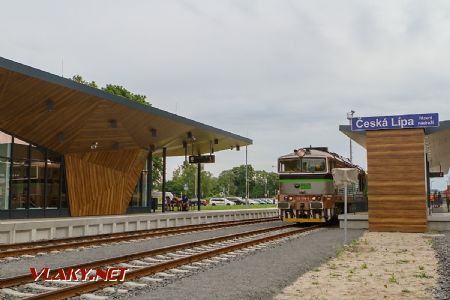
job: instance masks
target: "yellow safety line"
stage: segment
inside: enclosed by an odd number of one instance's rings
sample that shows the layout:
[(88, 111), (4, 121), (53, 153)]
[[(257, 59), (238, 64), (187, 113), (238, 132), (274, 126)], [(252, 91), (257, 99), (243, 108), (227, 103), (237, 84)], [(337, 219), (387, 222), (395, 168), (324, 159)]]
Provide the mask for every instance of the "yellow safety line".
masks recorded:
[(307, 219), (309, 218), (284, 218), (284, 221), (288, 222), (303, 223), (317, 223), (326, 222), (322, 219), (318, 218)]

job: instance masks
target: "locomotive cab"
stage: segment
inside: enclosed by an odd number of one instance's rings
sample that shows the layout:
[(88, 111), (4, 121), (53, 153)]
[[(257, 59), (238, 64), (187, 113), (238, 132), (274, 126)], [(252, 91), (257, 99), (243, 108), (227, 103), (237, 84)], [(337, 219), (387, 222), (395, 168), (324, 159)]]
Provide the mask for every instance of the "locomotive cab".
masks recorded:
[(332, 173), (332, 169), (336, 167), (356, 167), (348, 161), (334, 153), (328, 152), (328, 149), (323, 147), (317, 148), (310, 147), (296, 150), (292, 153), (278, 158), (279, 190), (278, 206), (282, 219), (287, 222), (304, 223), (311, 222), (316, 223), (329, 222), (337, 219), (338, 214), (343, 211), (343, 196), (334, 186)]

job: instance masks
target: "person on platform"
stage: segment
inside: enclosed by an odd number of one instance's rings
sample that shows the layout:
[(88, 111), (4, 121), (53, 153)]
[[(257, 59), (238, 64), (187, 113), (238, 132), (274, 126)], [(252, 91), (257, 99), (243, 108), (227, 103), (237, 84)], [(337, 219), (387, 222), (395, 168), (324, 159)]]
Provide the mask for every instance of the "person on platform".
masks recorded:
[(169, 196), (166, 196), (165, 199), (165, 205), (168, 209), (169, 211), (173, 210), (172, 204), (171, 200)]
[(189, 209), (189, 199), (187, 195), (183, 195), (182, 198), (182, 210), (184, 211), (188, 211)]

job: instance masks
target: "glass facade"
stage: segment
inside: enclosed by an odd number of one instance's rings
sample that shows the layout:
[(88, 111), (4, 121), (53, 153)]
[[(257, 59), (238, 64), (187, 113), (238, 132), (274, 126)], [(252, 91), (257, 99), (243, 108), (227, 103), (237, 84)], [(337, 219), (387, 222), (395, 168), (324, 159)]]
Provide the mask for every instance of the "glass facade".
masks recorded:
[(31, 144), (16, 137), (12, 136), (0, 131), (0, 218), (15, 218), (68, 216), (68, 202), (66, 194), (65, 177), (63, 156), (41, 147)]
[(11, 147), (12, 137), (4, 133), (0, 132), (0, 210), (5, 210), (9, 209), (10, 182), (11, 160)]
[[(69, 216), (67, 189), (63, 156), (42, 147), (27, 142), (15, 136), (0, 131), (0, 219), (19, 218), (29, 218), (48, 217)], [(143, 170), (131, 198), (128, 209), (128, 213), (149, 212), (147, 197), (147, 170)], [(156, 204), (156, 198), (152, 203)]]
[(143, 170), (140, 175), (139, 181), (138, 182), (133, 193), (129, 206), (129, 207), (134, 208), (146, 208), (147, 206), (147, 171)]
[[(158, 201), (155, 197), (155, 192), (151, 193), (153, 194), (151, 201), (147, 201), (148, 199), (148, 186), (147, 182), (148, 170), (145, 169), (141, 172), (140, 177), (134, 191), (130, 201), (127, 213), (138, 213), (151, 212), (151, 210), (155, 211), (157, 209), (157, 205)], [(147, 161), (145, 165), (147, 166)]]

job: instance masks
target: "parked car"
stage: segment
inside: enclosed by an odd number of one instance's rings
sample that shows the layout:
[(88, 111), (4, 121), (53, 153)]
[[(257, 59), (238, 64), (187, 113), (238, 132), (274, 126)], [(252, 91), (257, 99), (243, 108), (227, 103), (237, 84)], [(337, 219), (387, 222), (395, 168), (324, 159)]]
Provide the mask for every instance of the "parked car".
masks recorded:
[(241, 205), (246, 204), (245, 200), (240, 197), (226, 197), (226, 199), (231, 201), (235, 203), (237, 205)]
[(263, 199), (262, 199), (265, 203), (266, 204), (273, 204), (273, 199), (265, 198)]
[[(196, 198), (192, 199), (189, 199), (190, 205), (191, 206), (196, 206), (198, 203), (198, 199)], [(204, 199), (199, 200), (201, 201), (200, 204), (201, 202), (201, 206), (207, 206), (208, 204), (208, 200)]]
[[(248, 204), (252, 205), (259, 204), (259, 202), (258, 202), (253, 199), (248, 199)], [(244, 200), (245, 202), (245, 199)]]
[(236, 203), (225, 198), (212, 198), (209, 200), (209, 204), (213, 206), (220, 205), (236, 205)]

